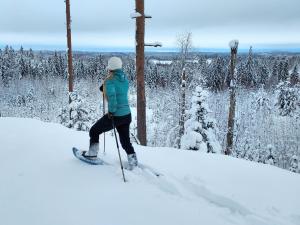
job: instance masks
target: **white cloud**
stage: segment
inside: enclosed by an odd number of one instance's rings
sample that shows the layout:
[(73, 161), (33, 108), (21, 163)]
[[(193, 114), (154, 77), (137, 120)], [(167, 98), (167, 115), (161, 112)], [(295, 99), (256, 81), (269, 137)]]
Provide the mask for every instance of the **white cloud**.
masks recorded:
[[(156, 0), (145, 0), (146, 13), (152, 15), (153, 19), (146, 21), (146, 41), (161, 41), (167, 47), (175, 46), (175, 39), (177, 34), (187, 30), (193, 32), (193, 40), (195, 47), (226, 47), (229, 40), (233, 38), (239, 38), (242, 43), (300, 43), (300, 15), (298, 11), (300, 4), (300, 0), (226, 0), (212, 0), (208, 1), (190, 0), (181, 1), (167, 0), (160, 1)], [(0, 42), (7, 44), (45, 44), (65, 44), (65, 5), (63, 0), (42, 1), (38, 0), (1, 0), (0, 17)], [(126, 1), (122, 0), (71, 0), (73, 41), (74, 45), (87, 46), (134, 46), (135, 21), (130, 18), (130, 14), (135, 10), (135, 0)]]

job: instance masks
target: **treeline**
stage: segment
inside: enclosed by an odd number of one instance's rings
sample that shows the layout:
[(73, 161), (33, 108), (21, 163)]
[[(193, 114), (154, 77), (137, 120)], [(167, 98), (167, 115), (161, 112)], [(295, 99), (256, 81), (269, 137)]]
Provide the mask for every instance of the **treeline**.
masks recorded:
[[(247, 88), (271, 88), (283, 81), (289, 81), (293, 85), (300, 82), (298, 70), (299, 58), (294, 55), (276, 54), (254, 54), (251, 47), (248, 54), (240, 54), (238, 58), (238, 63), (236, 67), (236, 74), (238, 85)], [(14, 50), (12, 47), (6, 46), (2, 51), (0, 48), (0, 70), (1, 82), (5, 87), (9, 87), (9, 83), (13, 80), (25, 78), (40, 79), (57, 77), (67, 79), (67, 61), (65, 52), (34, 52), (30, 49), (25, 51), (22, 47), (18, 50)], [(200, 54), (193, 53), (190, 57), (186, 64), (187, 84), (191, 84), (200, 82), (206, 87), (214, 91), (219, 91), (226, 90), (230, 84), (228, 73), (229, 55), (225, 54)], [(147, 87), (163, 87), (178, 88), (180, 83), (181, 72), (179, 58), (175, 53), (164, 56), (158, 56), (153, 60), (154, 56), (150, 55), (146, 57), (145, 72), (145, 79)], [(107, 54), (94, 54), (74, 53), (74, 70), (75, 80), (87, 79), (95, 81), (103, 79), (107, 74), (106, 70), (107, 60), (111, 55)], [(118, 54), (122, 57), (124, 64), (124, 70), (128, 75), (133, 84), (135, 83), (135, 58), (133, 54)]]

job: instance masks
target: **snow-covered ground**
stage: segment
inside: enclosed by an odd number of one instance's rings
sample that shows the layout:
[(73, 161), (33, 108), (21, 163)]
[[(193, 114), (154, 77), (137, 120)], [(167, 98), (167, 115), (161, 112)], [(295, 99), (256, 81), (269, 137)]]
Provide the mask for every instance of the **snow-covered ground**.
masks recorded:
[[(154, 148), (135, 146), (140, 162), (162, 173), (161, 177), (157, 178), (148, 171), (135, 170), (124, 172), (128, 182), (123, 183), (113, 136), (107, 134), (106, 155), (99, 155), (111, 165), (101, 166), (90, 166), (75, 159), (71, 152), (72, 145), (86, 149), (88, 142), (88, 133), (71, 130), (58, 124), (46, 123), (31, 119), (9, 118), (0, 118), (0, 224), (7, 225), (17, 225), (21, 224), (36, 225), (101, 225), (157, 225), (161, 224), (180, 225), (184, 224), (193, 225), (203, 224), (208, 225), (244, 224), (263, 225), (279, 225), (300, 224), (300, 175), (268, 165), (260, 164), (221, 155), (179, 150), (167, 148)], [(121, 156), (125, 161), (125, 154)]]

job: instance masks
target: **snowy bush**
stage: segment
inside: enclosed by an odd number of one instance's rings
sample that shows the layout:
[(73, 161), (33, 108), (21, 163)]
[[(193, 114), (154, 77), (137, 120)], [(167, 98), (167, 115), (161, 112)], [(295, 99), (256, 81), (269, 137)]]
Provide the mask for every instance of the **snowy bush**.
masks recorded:
[(289, 167), (290, 171), (297, 173), (299, 172), (299, 161), (297, 156), (295, 155), (294, 154), (291, 160), (290, 169)]
[(276, 157), (275, 153), (274, 148), (272, 145), (268, 145), (267, 148), (267, 155), (265, 161), (266, 164), (275, 165), (276, 163), (276, 158), (274, 157)]
[(271, 105), (270, 100), (268, 96), (268, 94), (262, 87), (256, 94), (255, 96), (256, 100), (256, 104), (255, 108), (258, 110), (262, 110), (262, 111), (266, 110), (267, 111), (271, 111)]
[(188, 112), (189, 119), (185, 122), (184, 126), (185, 128), (185, 132), (181, 139), (182, 148), (189, 150), (199, 150), (204, 152), (219, 153), (221, 152), (221, 147), (215, 136), (216, 130), (215, 121), (209, 117), (208, 113), (210, 112), (207, 103), (208, 92), (204, 90), (199, 86), (197, 86), (192, 98), (192, 104), (191, 108)]
[(60, 121), (60, 123), (64, 125), (69, 128), (75, 128), (76, 130), (87, 131), (90, 129), (91, 125), (91, 118), (88, 111), (84, 101), (80, 98), (76, 92), (72, 92), (68, 94), (71, 101), (69, 105), (68, 106), (63, 108), (61, 114), (59, 115)]

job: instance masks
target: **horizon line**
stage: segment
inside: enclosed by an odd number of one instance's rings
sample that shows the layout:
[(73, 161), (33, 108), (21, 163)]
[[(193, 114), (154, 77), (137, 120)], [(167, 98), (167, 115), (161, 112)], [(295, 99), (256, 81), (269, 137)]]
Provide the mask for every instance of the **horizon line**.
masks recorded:
[[(252, 46), (253, 52), (283, 52), (300, 53), (300, 46), (278, 45), (265, 45), (255, 44), (253, 45), (243, 45), (239, 48), (239, 52), (248, 52), (250, 47)], [(135, 53), (135, 47), (121, 46), (114, 47), (108, 46), (81, 46), (75, 45), (71, 47), (73, 52), (89, 52), (118, 53), (116, 52), (123, 53)], [(31, 49), (34, 51), (66, 51), (67, 47), (64, 45), (41, 45), (35, 44), (31, 45), (25, 44), (24, 45), (20, 44), (0, 44), (0, 50), (8, 46), (14, 49), (20, 49), (21, 45), (24, 49)], [(191, 52), (197, 53), (206, 52), (210, 52), (214, 53), (219, 52), (229, 52), (231, 48), (227, 47), (196, 47), (191, 49)], [(168, 52), (173, 53), (179, 52), (179, 47), (163, 47), (161, 48), (145, 47), (145, 52), (163, 52), (167, 53)]]

